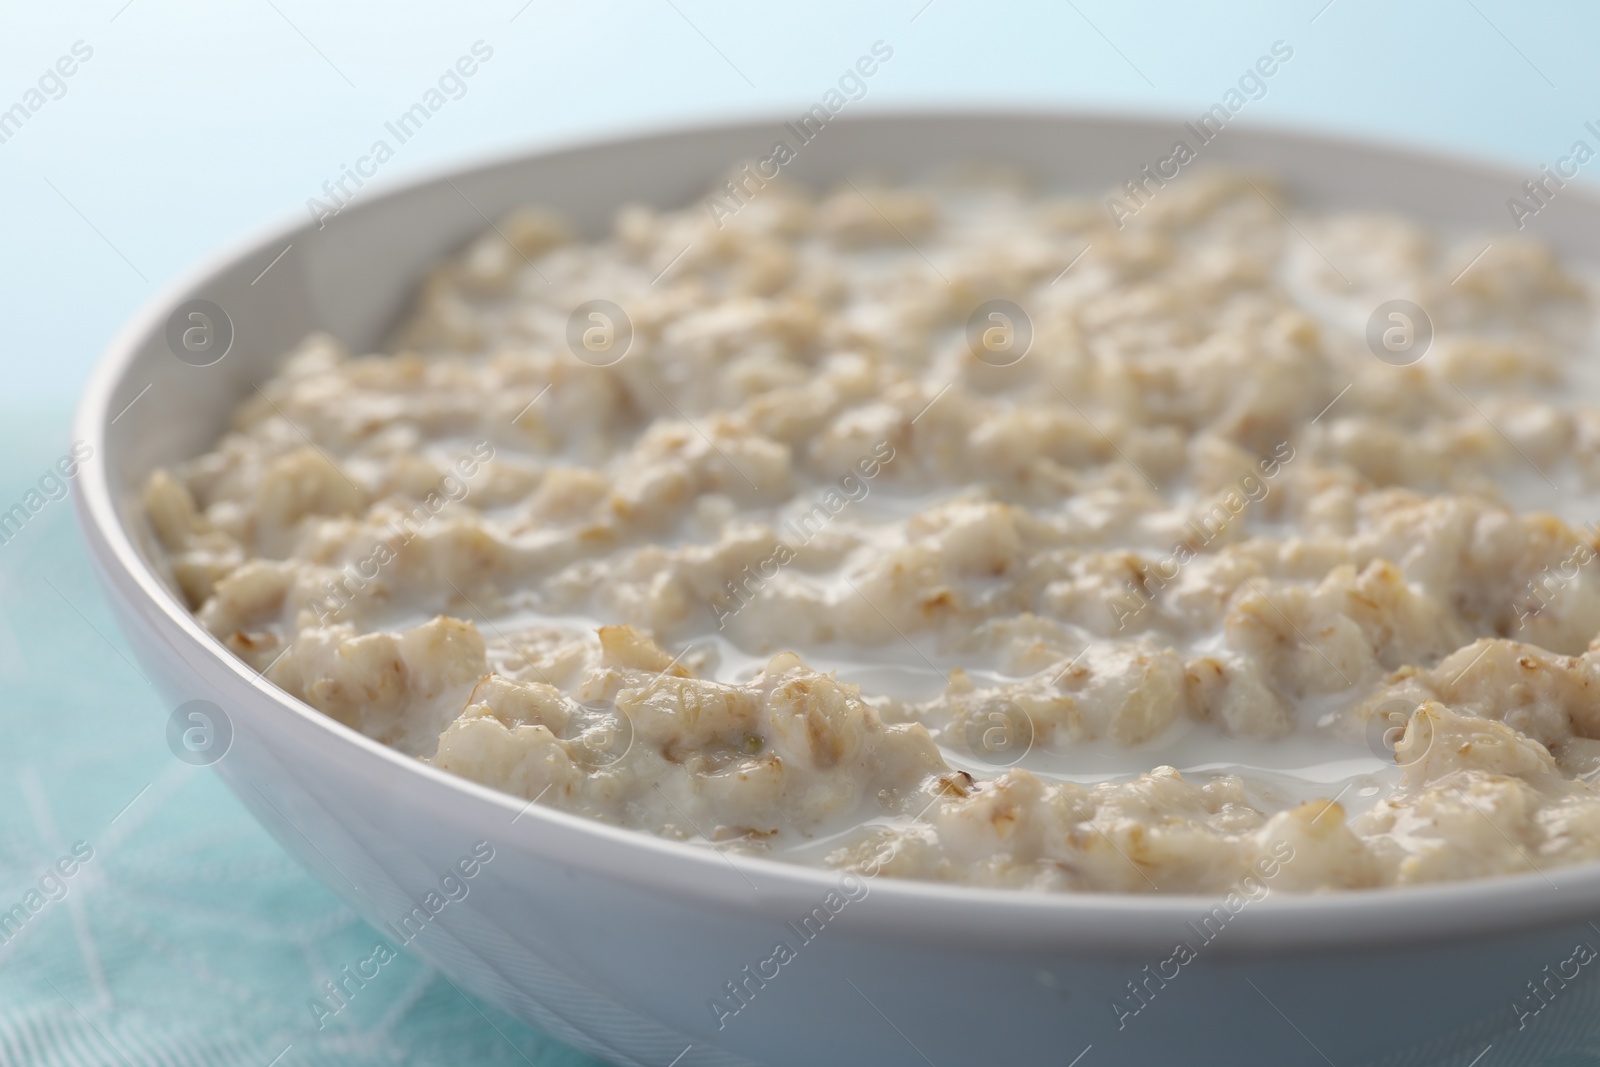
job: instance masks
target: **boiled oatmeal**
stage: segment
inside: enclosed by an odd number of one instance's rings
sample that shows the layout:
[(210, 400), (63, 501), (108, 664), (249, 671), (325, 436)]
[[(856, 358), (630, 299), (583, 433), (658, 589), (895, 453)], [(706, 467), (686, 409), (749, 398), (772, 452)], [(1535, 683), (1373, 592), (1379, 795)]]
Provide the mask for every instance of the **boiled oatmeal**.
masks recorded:
[(860, 180), (823, 193), (771, 182), (732, 213), (624, 206), (607, 235), (586, 241), (546, 210), (522, 209), (434, 269), (384, 352), (356, 355), (325, 335), (308, 337), (244, 403), (211, 453), (149, 478), (144, 503), (172, 581), (206, 628), (270, 681), (329, 716), (420, 760), (542, 805), (705, 846), (908, 878), (1058, 891), (1218, 892), (1271, 863), (1273, 888), (1306, 891), (1416, 884), (1600, 860), (1600, 542), (1583, 509), (1600, 511), (1600, 407), (1590, 404), (1591, 280), (1530, 240), (1440, 235), (1393, 215), (1306, 212), (1263, 177), (1201, 172), (1171, 184), (1119, 226), (1101, 198), (1054, 195), (1004, 175), (968, 173), (910, 186)]

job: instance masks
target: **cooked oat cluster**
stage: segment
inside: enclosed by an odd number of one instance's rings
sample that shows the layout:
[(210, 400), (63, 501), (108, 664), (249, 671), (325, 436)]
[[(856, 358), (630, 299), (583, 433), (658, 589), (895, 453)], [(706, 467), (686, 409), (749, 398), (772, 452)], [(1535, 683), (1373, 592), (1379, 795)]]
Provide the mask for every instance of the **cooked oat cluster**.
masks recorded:
[(858, 179), (823, 194), (770, 182), (730, 210), (622, 208), (609, 234), (586, 242), (544, 210), (520, 210), (433, 270), (385, 352), (353, 355), (327, 336), (310, 336), (240, 408), (213, 452), (149, 480), (144, 504), (172, 581), (213, 635), (293, 697), (416, 758), (539, 804), (690, 842), (890, 876), (1056, 891), (1221, 892), (1271, 861), (1271, 887), (1314, 892), (1535, 871), (1600, 858), (1600, 572), (1583, 501), (1600, 502), (1600, 407), (1590, 405), (1591, 283), (1531, 241), (1437, 236), (1400, 217), (1301, 212), (1265, 177), (1200, 171), (1159, 190), (1119, 227), (1100, 198), (1045, 194), (1006, 174), (964, 173), (910, 186)]

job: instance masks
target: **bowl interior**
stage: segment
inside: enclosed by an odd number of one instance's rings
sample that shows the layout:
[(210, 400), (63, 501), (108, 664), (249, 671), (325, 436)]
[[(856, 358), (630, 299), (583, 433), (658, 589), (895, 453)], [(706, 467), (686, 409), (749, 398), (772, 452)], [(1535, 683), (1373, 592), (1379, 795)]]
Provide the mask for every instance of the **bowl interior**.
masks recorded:
[[(704, 196), (712, 178), (738, 162), (767, 157), (779, 140), (797, 150), (784, 174), (803, 183), (824, 184), (870, 171), (908, 178), (962, 160), (999, 162), (1021, 168), (1049, 186), (1077, 192), (1112, 189), (1169, 154), (1177, 138), (1193, 139), (1178, 120), (1012, 113), (943, 113), (839, 117), (802, 145), (780, 119), (680, 131), (491, 161), (366, 196), (319, 224), (309, 214), (242, 243), (177, 283), (148, 307), (114, 343), (86, 392), (76, 430), (105, 461), (84, 471), (85, 519), (162, 612), (218, 657), (229, 655), (199, 630), (167, 585), (139, 514), (139, 490), (152, 469), (199, 455), (224, 431), (233, 409), (273, 372), (277, 358), (312, 330), (328, 331), (355, 350), (370, 350), (383, 337), (427, 267), (514, 206), (534, 202), (563, 212), (588, 236), (606, 232), (616, 206), (632, 201), (675, 208)], [(1520, 177), (1490, 166), (1413, 153), (1408, 150), (1261, 129), (1229, 127), (1201, 149), (1199, 163), (1243, 166), (1276, 176), (1301, 205), (1395, 211), (1439, 227), (1507, 236), (1513, 227), (1505, 200), (1518, 194)], [(1350, 913), (1359, 925), (1378, 907), (1396, 908), (1394, 921), (1362, 928), (1373, 938), (1426, 914), (1440, 898), (1459, 902), (1456, 927), (1493, 915), (1500, 927), (1557, 918), (1557, 913), (1512, 915), (1501, 906), (1531, 875), (1425, 890), (1381, 891), (1337, 901), (1271, 901), (1257, 913)], [(168, 346), (169, 319), (196, 298), (217, 304), (231, 321), (233, 341), (224, 358), (205, 367), (185, 363)], [(1600, 200), (1571, 188), (1528, 227), (1569, 257), (1600, 245)], [(1092, 905), (1128, 914), (1167, 907), (1167, 901), (1113, 902), (1103, 897), (1046, 900), (931, 886), (895, 886), (884, 890), (954, 908), (992, 897), (1020, 910), (1053, 912)], [(1596, 899), (1600, 864), (1559, 873)], [(331, 741), (346, 731), (285, 696), (282, 703), (325, 725)], [(810, 881), (815, 873), (795, 870), (778, 876)], [(480, 793), (482, 788), (451, 780), (456, 789)], [(689, 848), (657, 842), (669, 853)]]

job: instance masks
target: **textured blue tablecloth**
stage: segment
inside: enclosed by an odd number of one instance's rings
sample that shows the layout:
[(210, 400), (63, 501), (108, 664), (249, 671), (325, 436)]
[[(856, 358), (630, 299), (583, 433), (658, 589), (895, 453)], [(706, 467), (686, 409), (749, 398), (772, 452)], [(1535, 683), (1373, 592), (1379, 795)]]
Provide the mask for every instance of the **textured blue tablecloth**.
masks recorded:
[[(140, 675), (90, 571), (69, 498), (48, 502), (15, 539), (0, 545), (0, 1064), (252, 1065), (509, 1064), (567, 1067), (596, 1063), (462, 993), (421, 960), (402, 952), (321, 1028), (311, 1004), (320, 984), (348, 963), (369, 957), (383, 937), (314, 880), (260, 828), (210, 769), (181, 763), (168, 749), (164, 733), (169, 710)], [(67, 412), (12, 413), (0, 421), (0, 511), (19, 500), (68, 444)], [(26, 918), (5, 917), (20, 906)]]

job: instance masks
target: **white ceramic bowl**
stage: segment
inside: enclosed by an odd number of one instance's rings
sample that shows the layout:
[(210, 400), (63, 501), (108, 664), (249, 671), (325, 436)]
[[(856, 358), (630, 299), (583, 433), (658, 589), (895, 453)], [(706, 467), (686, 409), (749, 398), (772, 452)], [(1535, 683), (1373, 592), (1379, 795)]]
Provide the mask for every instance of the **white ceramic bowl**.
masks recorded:
[[(136, 499), (150, 469), (201, 454), (278, 356), (312, 329), (329, 330), (357, 350), (376, 344), (426, 265), (520, 202), (552, 204), (593, 234), (629, 199), (670, 207), (693, 202), (727, 163), (767, 155), (783, 131), (776, 120), (669, 132), (502, 159), (366, 197), (319, 229), (307, 219), (275, 229), (206, 265), (147, 306), (110, 347), (82, 399), (75, 433), (96, 449), (80, 476), (79, 514), (97, 569), (130, 643), (172, 702), (207, 699), (225, 710), (234, 738), (215, 768), (281, 844), (381, 930), (424, 904), (412, 946), (454, 980), (573, 1045), (622, 1064), (1068, 1064), (1091, 1044), (1082, 1067), (1116, 1064), (1361, 1063), (1441, 1038), (1484, 1016), (1515, 1024), (1510, 1005), (1545, 968), (1566, 959), (1600, 913), (1600, 865), (1418, 889), (1309, 896), (1275, 894), (1246, 907), (1134, 1016), (1119, 1019), (1111, 1003), (1158, 965), (1217, 902), (1197, 897), (1027, 894), (880, 880), (806, 943), (789, 926), (818, 907), (837, 880), (827, 872), (715, 853), (536, 807), (418, 763), (354, 732), (267, 684), (198, 626), (153, 564)], [(910, 177), (952, 159), (998, 160), (1026, 167), (1061, 187), (1099, 191), (1169, 153), (1180, 122), (1053, 114), (957, 112), (837, 118), (785, 171), (815, 183), (873, 168)], [(1383, 146), (1232, 127), (1202, 150), (1203, 160), (1275, 171), (1302, 204), (1395, 209), (1431, 223), (1505, 233), (1521, 175)], [(222, 361), (201, 368), (176, 359), (165, 337), (172, 310), (194, 297), (212, 300), (230, 316), (236, 337)], [(1600, 200), (1568, 187), (1533, 227), (1568, 255), (1600, 246)], [(451, 902), (440, 880), (482, 840), (495, 851)], [(745, 978), (783, 939), (797, 952), (770, 982)], [(1450, 1038), (1422, 1063), (1466, 1062), (1482, 1035)], [(707, 1002), (743, 981), (749, 1003), (721, 1025)]]

